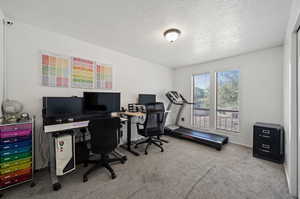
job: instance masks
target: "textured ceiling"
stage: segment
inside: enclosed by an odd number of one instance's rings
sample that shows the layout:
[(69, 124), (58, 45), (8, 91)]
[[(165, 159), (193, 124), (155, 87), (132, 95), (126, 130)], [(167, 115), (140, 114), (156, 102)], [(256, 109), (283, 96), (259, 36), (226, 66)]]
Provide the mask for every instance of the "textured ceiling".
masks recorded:
[[(13, 17), (16, 21), (20, 21), (52, 31), (58, 32), (108, 48), (112, 49), (159, 64), (172, 67), (177, 67), (221, 58), (265, 48), (282, 44), (286, 28), (291, 0), (126, 0), (22, 0), (0, 0), (0, 7), (8, 17)], [(182, 33), (181, 37), (173, 44), (167, 42), (162, 36), (163, 32), (169, 28), (179, 28)]]

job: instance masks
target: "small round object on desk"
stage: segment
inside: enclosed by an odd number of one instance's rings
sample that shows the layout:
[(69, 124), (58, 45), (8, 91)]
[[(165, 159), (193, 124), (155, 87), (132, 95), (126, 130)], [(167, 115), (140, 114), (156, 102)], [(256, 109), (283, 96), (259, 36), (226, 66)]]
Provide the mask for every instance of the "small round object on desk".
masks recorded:
[(62, 119), (56, 119), (55, 122), (59, 124), (62, 123)]
[(29, 120), (30, 116), (29, 117), (29, 113), (22, 113), (20, 117), (22, 120)]

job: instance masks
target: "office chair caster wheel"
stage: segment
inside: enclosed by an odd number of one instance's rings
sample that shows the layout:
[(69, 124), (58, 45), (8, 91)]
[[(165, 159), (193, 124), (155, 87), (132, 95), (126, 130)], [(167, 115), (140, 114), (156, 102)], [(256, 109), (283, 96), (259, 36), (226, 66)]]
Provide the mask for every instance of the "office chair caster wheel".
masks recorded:
[(60, 183), (56, 183), (54, 184), (53, 185), (53, 190), (55, 191), (59, 191), (57, 190), (61, 189), (61, 184)]
[(86, 176), (83, 177), (83, 182), (87, 182), (88, 181), (88, 177)]
[(149, 153), (147, 152), (143, 153), (146, 155)]
[(114, 172), (111, 176), (112, 179), (115, 179), (117, 177), (115, 173)]
[(161, 152), (164, 152), (164, 149), (161, 149)]
[(36, 185), (35, 182), (32, 182), (30, 186), (30, 187), (34, 187)]

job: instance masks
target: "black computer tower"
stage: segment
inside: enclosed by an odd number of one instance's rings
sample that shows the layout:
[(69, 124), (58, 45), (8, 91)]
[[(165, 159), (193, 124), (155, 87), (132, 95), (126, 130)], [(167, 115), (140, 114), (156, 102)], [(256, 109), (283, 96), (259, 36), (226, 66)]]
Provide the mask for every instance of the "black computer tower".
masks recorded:
[(253, 156), (256, 157), (275, 162), (279, 163), (283, 163), (284, 161), (284, 133), (282, 125), (274, 124), (262, 123), (256, 122), (253, 128)]

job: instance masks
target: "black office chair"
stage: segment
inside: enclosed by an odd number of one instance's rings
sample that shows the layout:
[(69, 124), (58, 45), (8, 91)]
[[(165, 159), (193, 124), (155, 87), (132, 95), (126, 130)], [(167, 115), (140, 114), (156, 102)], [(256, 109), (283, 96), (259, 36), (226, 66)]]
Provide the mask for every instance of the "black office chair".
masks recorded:
[(141, 144), (147, 143), (147, 145), (145, 149), (145, 155), (147, 155), (149, 146), (153, 144), (161, 149), (161, 152), (165, 151), (164, 150), (162, 146), (163, 142), (160, 138), (164, 133), (164, 123), (165, 116), (164, 118), (165, 111), (164, 104), (162, 103), (151, 103), (145, 105), (146, 109), (146, 116), (145, 121), (143, 124), (139, 123), (137, 123), (137, 128), (138, 134), (148, 138), (149, 139), (147, 139), (136, 144), (135, 147), (136, 148)]
[(117, 147), (118, 143), (118, 131), (120, 127), (120, 118), (107, 118), (105, 119), (99, 119), (90, 121), (88, 128), (91, 135), (91, 149), (92, 153), (101, 155), (101, 158), (98, 160), (88, 160), (88, 163), (94, 163), (96, 164), (86, 172), (83, 177), (83, 182), (86, 182), (88, 179), (88, 175), (92, 172), (96, 170), (101, 167), (105, 167), (111, 174), (112, 179), (116, 178), (116, 175), (109, 163), (120, 161), (122, 164), (125, 161), (121, 158), (109, 158), (109, 154)]

